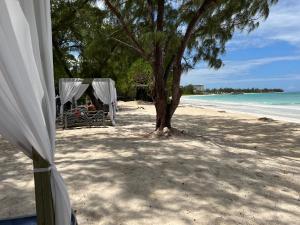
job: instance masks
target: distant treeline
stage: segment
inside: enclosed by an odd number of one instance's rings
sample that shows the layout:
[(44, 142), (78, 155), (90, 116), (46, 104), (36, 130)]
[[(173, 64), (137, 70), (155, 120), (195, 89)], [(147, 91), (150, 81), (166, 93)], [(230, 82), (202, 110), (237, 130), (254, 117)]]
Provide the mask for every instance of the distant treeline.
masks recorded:
[(245, 93), (266, 93), (279, 92), (283, 92), (283, 90), (281, 89), (276, 88), (272, 89), (268, 89), (266, 88), (262, 89), (254, 88), (241, 89), (227, 88), (221, 88), (217, 89), (213, 88), (215, 89), (207, 89), (206, 88), (205, 93), (209, 94), (213, 94), (230, 93), (236, 94)]
[(193, 85), (189, 85), (181, 87), (182, 89), (183, 95), (203, 94), (234, 94), (253, 93), (265, 93), (280, 92), (284, 92), (283, 90), (278, 88), (271, 89), (263, 88), (265, 89), (251, 88), (243, 89), (225, 88), (221, 88), (205, 89), (205, 91), (200, 91), (195, 89)]

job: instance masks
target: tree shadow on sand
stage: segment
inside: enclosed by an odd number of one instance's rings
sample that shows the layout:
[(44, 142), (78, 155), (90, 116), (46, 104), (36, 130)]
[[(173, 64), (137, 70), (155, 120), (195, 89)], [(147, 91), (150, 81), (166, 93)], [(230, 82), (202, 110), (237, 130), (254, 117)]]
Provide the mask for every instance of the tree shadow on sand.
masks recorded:
[[(76, 210), (80, 224), (264, 224), (288, 225), (300, 220), (300, 210), (299, 185), (300, 167), (299, 140), (296, 135), (300, 128), (293, 124), (267, 123), (254, 123), (248, 121), (223, 119), (219, 117), (213, 118), (199, 116), (175, 115), (174, 124), (184, 130), (195, 130), (187, 136), (156, 139), (146, 138), (139, 134), (153, 131), (153, 116), (145, 115), (136, 115), (125, 112), (119, 117), (117, 126), (113, 131), (99, 128), (84, 129), (79, 133), (73, 131), (60, 131), (58, 135), (56, 161), (59, 169), (62, 173), (69, 189), (73, 206)], [(18, 182), (11, 177), (9, 182)], [(5, 159), (1, 164), (1, 169), (5, 164)], [(9, 156), (12, 160), (16, 155)]]

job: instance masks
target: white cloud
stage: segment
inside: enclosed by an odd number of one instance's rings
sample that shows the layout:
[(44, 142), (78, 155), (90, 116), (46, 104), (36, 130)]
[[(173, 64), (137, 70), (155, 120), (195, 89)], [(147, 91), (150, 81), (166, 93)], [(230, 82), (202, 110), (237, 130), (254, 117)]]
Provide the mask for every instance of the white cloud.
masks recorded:
[[(251, 70), (258, 67), (269, 64), (277, 62), (292, 61), (300, 61), (300, 55), (296, 56), (290, 56), (272, 57), (262, 58), (249, 60), (225, 61), (225, 66), (218, 70), (210, 69), (205, 65), (203, 64), (197, 68), (189, 71), (183, 77), (183, 83), (194, 83), (198, 82), (207, 83), (223, 82), (226, 83), (228, 78), (235, 78), (235, 80), (244, 80), (244, 82), (249, 81), (255, 81), (256, 78), (251, 79)], [(286, 75), (284, 76), (274, 76), (267, 78), (266, 76), (262, 79), (264, 80), (268, 79), (273, 81), (285, 79), (299, 79), (299, 75)]]
[(206, 66), (207, 65), (202, 65), (198, 68), (192, 70), (187, 73), (187, 75), (201, 75), (206, 77), (209, 76), (216, 76), (222, 75), (222, 77), (226, 77), (227, 75), (238, 74), (246, 74), (252, 69), (256, 67), (268, 64), (275, 62), (291, 61), (295, 61), (300, 60), (300, 55), (298, 56), (292, 56), (272, 57), (262, 58), (249, 60), (225, 61), (224, 62), (224, 67), (223, 67), (218, 70), (211, 69)]
[(290, 75), (282, 75), (274, 77), (270, 77), (266, 78), (267, 77), (262, 78), (244, 79), (240, 79), (228, 81), (224, 81), (221, 83), (244, 83), (253, 82), (270, 81), (287, 81), (296, 80), (300, 80), (300, 74), (292, 74)]
[[(230, 84), (242, 85), (247, 83), (252, 84), (268, 82), (280, 85), (284, 83), (290, 83), (295, 80), (295, 87), (300, 83), (300, 73), (290, 74), (279, 74), (279, 71), (273, 74), (267, 74), (265, 69), (263, 75), (259, 76), (260, 67), (270, 64), (275, 63), (279, 64), (285, 61), (300, 61), (300, 0), (279, 0), (278, 4), (277, 4), (271, 8), (269, 17), (266, 21), (262, 21), (259, 28), (249, 34), (247, 33), (236, 33), (233, 39), (228, 43), (227, 48), (228, 52), (235, 50), (248, 49), (252, 49), (250, 53), (249, 57), (253, 57), (253, 49), (261, 48), (265, 47), (269, 45), (284, 42), (294, 47), (293, 54), (298, 54), (295, 56), (270, 57), (248, 60), (225, 61), (225, 66), (218, 70), (209, 69), (204, 63), (199, 64), (199, 67), (190, 71), (182, 77), (182, 84), (194, 83), (192, 84), (201, 83), (214, 85), (214, 83), (232, 85)], [(271, 52), (280, 54), (279, 49), (275, 49)], [(285, 87), (288, 89), (292, 89), (292, 87)], [(255, 69), (255, 74), (253, 74), (253, 69)]]
[(258, 29), (249, 34), (236, 34), (234, 39), (229, 42), (228, 46), (230, 50), (234, 50), (247, 47), (263, 47), (276, 41), (283, 41), (298, 47), (300, 48), (300, 9), (300, 0), (280, 0), (275, 6), (271, 7), (270, 14), (266, 21), (262, 21)]

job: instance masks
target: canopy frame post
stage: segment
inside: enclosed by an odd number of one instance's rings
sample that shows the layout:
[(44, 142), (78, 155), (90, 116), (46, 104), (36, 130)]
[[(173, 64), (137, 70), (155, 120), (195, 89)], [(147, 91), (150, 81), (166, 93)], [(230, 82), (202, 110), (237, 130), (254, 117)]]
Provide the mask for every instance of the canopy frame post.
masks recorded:
[[(40, 225), (55, 225), (55, 217), (53, 201), (51, 187), (51, 170), (47, 171), (39, 172), (34, 172), (35, 192), (36, 206), (37, 220), (37, 224)], [(32, 155), (33, 153), (33, 166), (35, 169), (42, 168), (49, 168), (50, 165), (48, 161), (44, 160), (33, 148)]]

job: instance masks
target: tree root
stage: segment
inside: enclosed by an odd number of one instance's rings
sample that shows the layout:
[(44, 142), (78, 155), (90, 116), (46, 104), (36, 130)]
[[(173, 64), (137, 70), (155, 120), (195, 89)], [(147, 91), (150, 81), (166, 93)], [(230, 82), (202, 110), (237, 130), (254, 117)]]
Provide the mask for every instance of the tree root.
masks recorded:
[(149, 133), (148, 133), (143, 137), (150, 138), (163, 138), (180, 137), (192, 137), (192, 135), (188, 133), (188, 132), (184, 130), (180, 130), (176, 128), (168, 128), (166, 127), (162, 130), (160, 130), (158, 129)]

